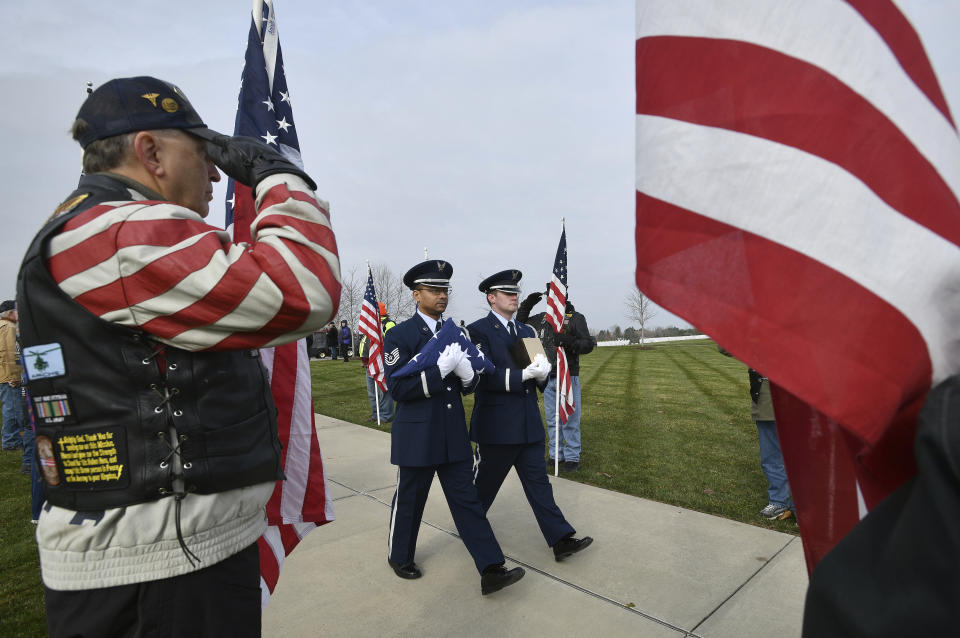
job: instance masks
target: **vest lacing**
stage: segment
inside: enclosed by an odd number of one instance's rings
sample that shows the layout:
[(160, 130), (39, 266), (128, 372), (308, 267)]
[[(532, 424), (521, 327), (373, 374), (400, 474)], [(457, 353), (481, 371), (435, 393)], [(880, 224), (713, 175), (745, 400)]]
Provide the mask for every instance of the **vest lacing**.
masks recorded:
[[(162, 487), (158, 489), (161, 495), (172, 495), (175, 500), (175, 524), (178, 542), (191, 567), (196, 567), (196, 564), (203, 561), (186, 546), (181, 527), (181, 513), (182, 501), (191, 489), (185, 489), (185, 484), (183, 470), (191, 468), (191, 463), (182, 461), (180, 444), (188, 439), (188, 435), (179, 435), (171, 418), (183, 415), (182, 411), (173, 407), (171, 400), (180, 392), (178, 388), (151, 384), (151, 389), (157, 393), (162, 400), (153, 408), (156, 414), (167, 412), (170, 425), (168, 432), (158, 431), (157, 438), (165, 443), (170, 452), (160, 461), (160, 469), (166, 469), (173, 462), (171, 490)], [(161, 373), (165, 377), (163, 373), (164, 357), (164, 348), (160, 345), (142, 361), (147, 365), (152, 359), (157, 358)]]

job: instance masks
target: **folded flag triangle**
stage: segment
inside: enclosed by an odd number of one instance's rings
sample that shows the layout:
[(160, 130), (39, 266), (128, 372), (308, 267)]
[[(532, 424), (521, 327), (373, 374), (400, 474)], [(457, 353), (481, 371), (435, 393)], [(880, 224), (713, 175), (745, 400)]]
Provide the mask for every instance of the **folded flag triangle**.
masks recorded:
[(414, 375), (436, 364), (441, 353), (448, 345), (457, 344), (464, 351), (475, 373), (491, 373), (495, 371), (495, 366), (466, 336), (463, 332), (449, 317), (443, 323), (440, 330), (431, 338), (418, 354), (413, 357), (407, 364), (392, 373), (391, 378), (400, 378)]

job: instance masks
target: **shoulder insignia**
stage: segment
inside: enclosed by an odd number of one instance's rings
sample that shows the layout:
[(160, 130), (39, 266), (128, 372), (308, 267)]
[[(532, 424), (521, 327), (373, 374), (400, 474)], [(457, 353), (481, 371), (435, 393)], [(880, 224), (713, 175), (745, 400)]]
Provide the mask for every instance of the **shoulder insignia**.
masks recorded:
[(396, 348), (391, 351), (387, 353), (385, 353), (384, 358), (386, 365), (391, 366), (395, 365), (399, 359), (399, 350), (400, 349)]
[(64, 202), (58, 206), (51, 216), (53, 218), (70, 211), (91, 195), (88, 193), (84, 193)]

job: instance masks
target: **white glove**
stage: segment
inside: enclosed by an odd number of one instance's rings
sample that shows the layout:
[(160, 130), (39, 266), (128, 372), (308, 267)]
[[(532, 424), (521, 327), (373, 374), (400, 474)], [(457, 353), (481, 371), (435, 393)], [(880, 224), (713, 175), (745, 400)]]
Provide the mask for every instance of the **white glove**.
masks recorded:
[(463, 386), (467, 386), (472, 380), (475, 373), (469, 358), (465, 351), (454, 371), (457, 376), (461, 379)]
[(441, 378), (447, 377), (457, 366), (465, 354), (458, 343), (451, 343), (441, 353), (438, 358), (437, 363), (440, 372)]
[(551, 365), (544, 355), (537, 354), (533, 362), (522, 371), (522, 380), (526, 381), (531, 379), (535, 379), (539, 382), (547, 378), (551, 369)]

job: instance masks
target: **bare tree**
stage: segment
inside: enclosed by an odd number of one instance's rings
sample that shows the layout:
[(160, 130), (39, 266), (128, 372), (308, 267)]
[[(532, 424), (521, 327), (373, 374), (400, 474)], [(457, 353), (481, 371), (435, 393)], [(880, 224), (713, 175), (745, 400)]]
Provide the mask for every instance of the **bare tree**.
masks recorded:
[(409, 290), (403, 283), (401, 278), (395, 275), (387, 264), (378, 263), (371, 266), (375, 288), (378, 300), (385, 304), (390, 315), (398, 322), (412, 315), (414, 310), (414, 301)]
[(366, 270), (357, 265), (352, 265), (349, 270), (342, 274), (341, 281), (341, 292), (339, 314), (339, 319), (346, 319), (351, 330), (355, 330), (358, 323), (359, 315), (366, 283)]
[(648, 299), (638, 288), (634, 287), (625, 300), (628, 311), (628, 317), (640, 324), (640, 340), (641, 350), (644, 346), (645, 332), (645, 324), (655, 316), (656, 312), (653, 307), (653, 302)]

